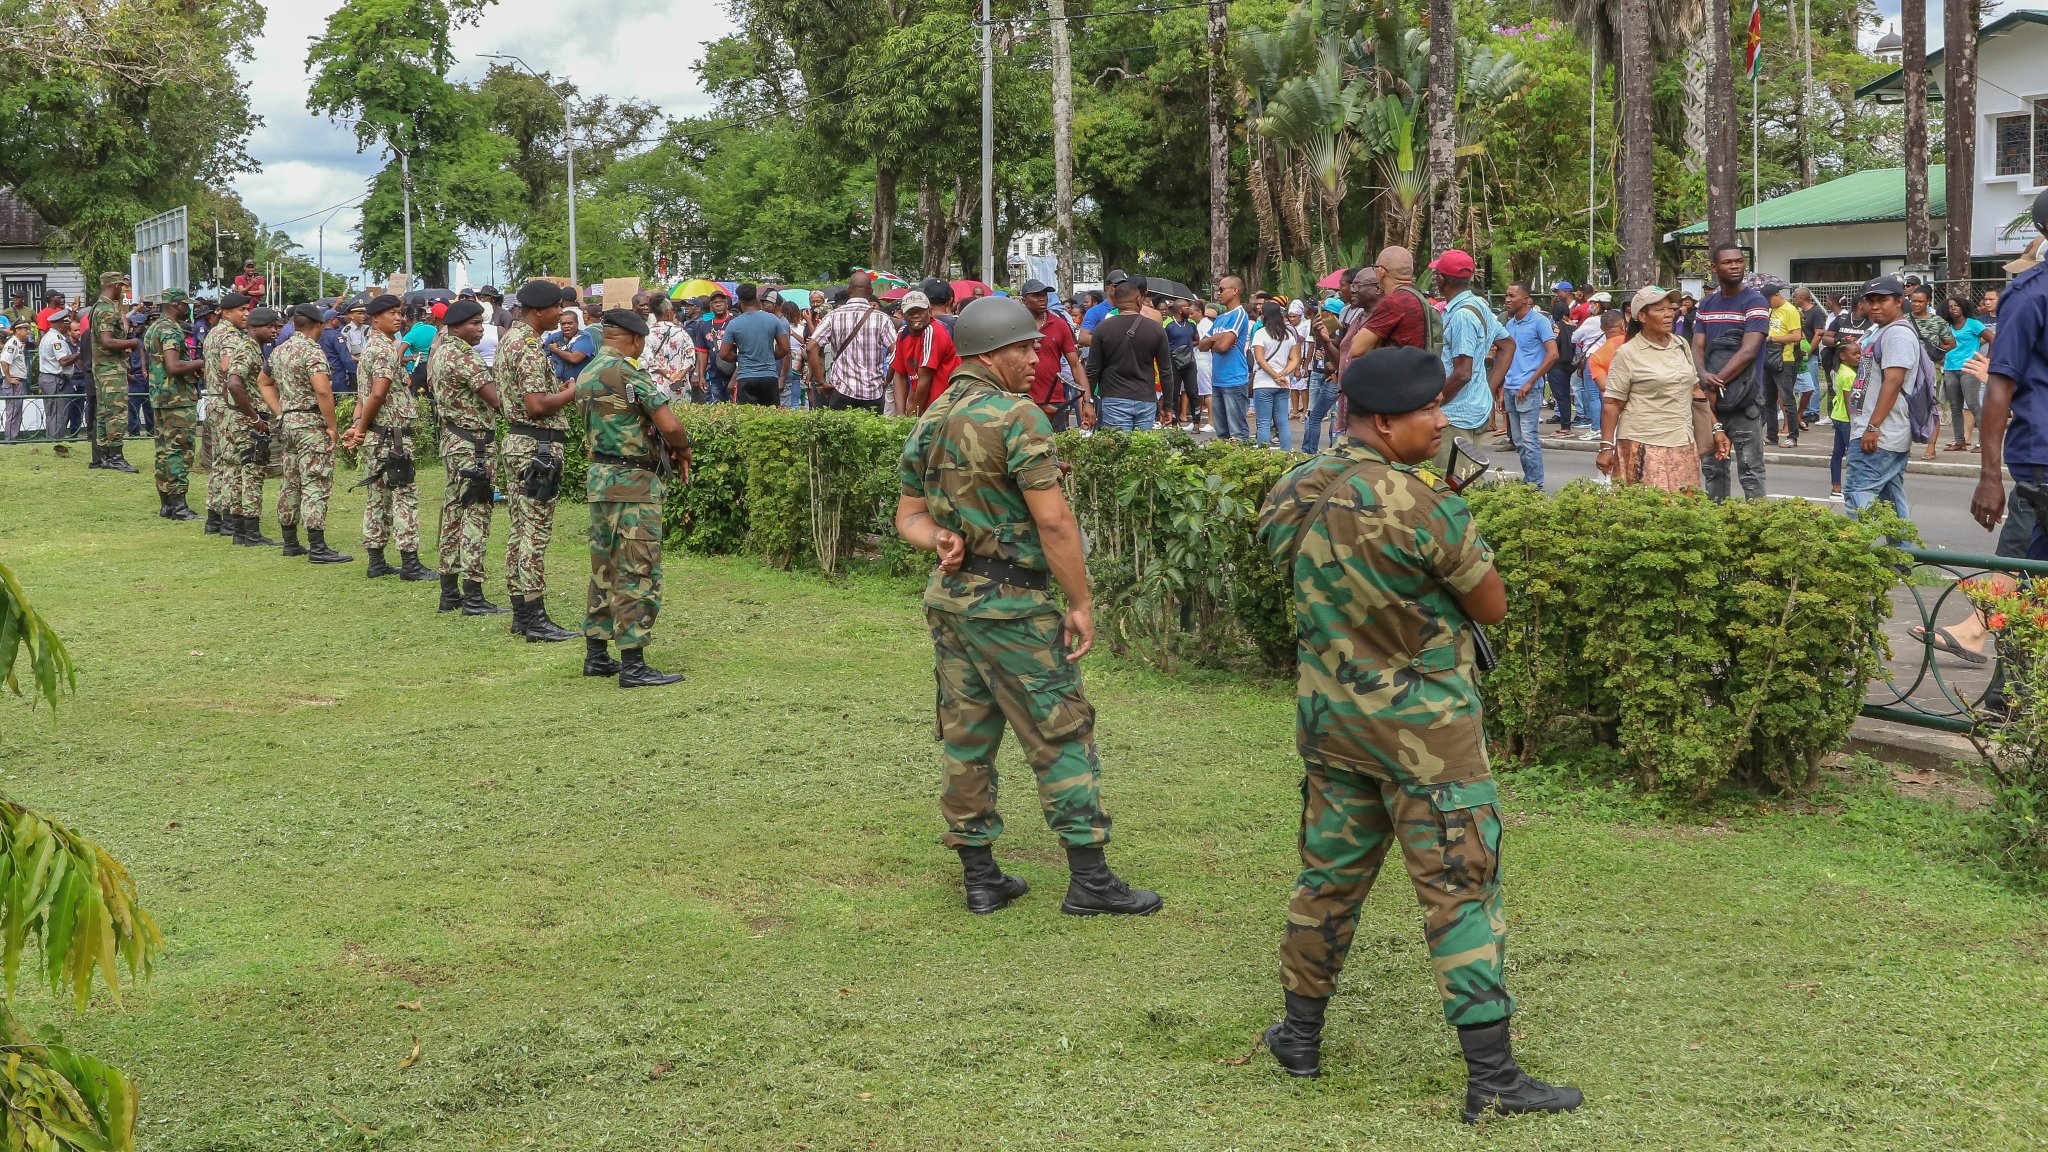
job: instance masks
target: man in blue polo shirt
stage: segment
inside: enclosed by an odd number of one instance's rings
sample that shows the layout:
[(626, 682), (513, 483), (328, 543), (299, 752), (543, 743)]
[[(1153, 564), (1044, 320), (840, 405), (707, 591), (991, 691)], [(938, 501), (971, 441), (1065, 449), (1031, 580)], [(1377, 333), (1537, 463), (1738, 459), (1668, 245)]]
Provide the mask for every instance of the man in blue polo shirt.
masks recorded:
[(1508, 407), (1508, 424), (1526, 482), (1540, 489), (1545, 482), (1541, 427), (1545, 381), (1558, 356), (1557, 331), (1549, 316), (1535, 305), (1528, 284), (1519, 281), (1509, 286), (1505, 299), (1509, 315), (1503, 327), (1515, 346), (1503, 383)]
[(1218, 299), (1221, 312), (1212, 323), (1211, 334), (1197, 341), (1198, 350), (1212, 353), (1212, 410), (1218, 439), (1250, 439), (1250, 429), (1247, 392), (1251, 380), (1247, 354), (1253, 323), (1240, 303), (1243, 290), (1242, 279), (1227, 275), (1218, 282)]
[[(1972, 515), (1988, 530), (1995, 529), (2008, 511), (2002, 476), (2009, 468), (2015, 481), (2011, 513), (1997, 546), (1998, 554), (2048, 561), (2048, 480), (2048, 261), (2021, 273), (2003, 293), (1997, 304), (1998, 333), (1990, 359), (1990, 371), (1982, 410), (1980, 479), (1971, 504)], [(2048, 235), (2048, 189), (2036, 196), (2031, 215), (2036, 228)]]
[(1738, 243), (1726, 242), (1715, 245), (1710, 258), (1718, 287), (1697, 306), (1693, 338), (1695, 370), (1706, 395), (1713, 399), (1717, 419), (1732, 444), (1732, 459), (1702, 458), (1705, 490), (1713, 499), (1727, 499), (1732, 495), (1730, 469), (1736, 470), (1745, 499), (1761, 499), (1765, 495), (1763, 450), (1764, 342), (1770, 327), (1770, 308), (1761, 293), (1744, 285), (1748, 256)]
[(1091, 346), (1094, 331), (1101, 321), (1106, 319), (1116, 311), (1113, 301), (1117, 286), (1129, 278), (1122, 269), (1111, 269), (1104, 278), (1103, 292), (1097, 294), (1098, 298), (1085, 312), (1081, 324), (1079, 336), (1079, 344), (1085, 348)]
[[(1469, 253), (1455, 249), (1444, 252), (1430, 265), (1438, 290), (1449, 299), (1445, 312), (1442, 358), (1446, 379), (1442, 410), (1450, 424), (1435, 462), (1439, 472), (1447, 469), (1457, 436), (1478, 442), (1489, 424), (1495, 400), (1516, 349), (1515, 340), (1499, 322), (1482, 299), (1469, 289), (1476, 265)], [(1495, 352), (1490, 373), (1486, 362), (1489, 349)]]

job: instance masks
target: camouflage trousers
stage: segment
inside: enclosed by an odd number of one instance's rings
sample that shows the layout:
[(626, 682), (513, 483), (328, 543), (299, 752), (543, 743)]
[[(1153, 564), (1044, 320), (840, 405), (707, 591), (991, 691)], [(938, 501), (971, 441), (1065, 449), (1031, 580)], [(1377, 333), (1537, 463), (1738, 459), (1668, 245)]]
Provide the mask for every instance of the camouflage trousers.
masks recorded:
[(183, 497), (188, 490), (188, 476), (194, 449), (196, 429), (196, 408), (190, 404), (155, 408), (156, 451), (155, 456), (155, 479), (158, 492), (164, 497)]
[(1358, 915), (1395, 837), (1424, 914), (1425, 935), (1446, 1020), (1454, 1026), (1483, 1024), (1511, 1016), (1513, 1004), (1504, 984), (1505, 926), (1498, 865), (1502, 831), (1494, 782), (1488, 778), (1462, 783), (1428, 785), (1404, 783), (1309, 763), (1305, 771), (1299, 845), (1302, 867), (1290, 902), (1281, 952), (1282, 983), (1288, 991), (1311, 997), (1330, 997), (1352, 941)]
[(662, 530), (661, 505), (654, 502), (590, 501), (591, 568), (584, 636), (616, 643), (622, 649), (638, 649), (647, 646), (660, 608), (662, 587)]
[[(395, 541), (402, 552), (418, 552), (420, 544), (417, 484), (388, 489), (380, 480), (373, 480), (367, 485), (362, 532), (364, 548), (382, 548)], [(365, 468), (373, 470), (380, 468), (390, 438), (395, 437), (402, 442), (408, 438), (407, 430), (401, 428), (394, 431), (374, 426), (368, 432), (361, 447), (361, 459)]]
[[(503, 442), (502, 453), (509, 521), (505, 563), (507, 587), (510, 595), (522, 598), (536, 597), (545, 593), (545, 555), (552, 537), (555, 500), (540, 501), (524, 496), (520, 474), (538, 452), (539, 444), (529, 436), (508, 434)], [(656, 537), (658, 543), (660, 530), (657, 516)], [(560, 446), (552, 446), (551, 452), (560, 453)]]
[(936, 738), (941, 742), (944, 779), (941, 808), (948, 827), (942, 842), (952, 848), (993, 844), (1002, 831), (995, 760), (1006, 724), (1014, 729), (1036, 779), (1042, 813), (1049, 827), (1067, 845), (1081, 847), (1108, 843), (1112, 820), (1099, 805), (1099, 765), (1092, 737), (1095, 712), (1083, 694), (1078, 668), (1066, 657), (1062, 618), (1053, 614), (1010, 620), (969, 618), (928, 608), (926, 613), (935, 646)]
[(208, 423), (218, 421), (214, 438), (215, 452), (211, 461), (206, 501), (208, 510), (226, 515), (261, 515), (264, 464), (243, 464), (244, 457), (253, 451), (256, 424), (240, 413), (221, 405), (217, 407), (211, 406)]
[[(116, 448), (122, 445), (126, 432), (129, 385), (125, 370), (108, 373), (95, 370), (93, 380), (96, 402), (94, 440), (103, 448)], [(95, 355), (103, 355), (96, 350)]]
[(309, 530), (323, 530), (334, 477), (334, 449), (324, 426), (296, 426), (283, 429), (283, 478), (277, 502), (278, 521), (282, 525), (302, 525)]
[(438, 536), (440, 572), (467, 580), (482, 581), (493, 505), (491, 500), (466, 506), (460, 502), (465, 482), (460, 473), (475, 463), (480, 463), (488, 475), (492, 473), (489, 455), (468, 441), (444, 432), (441, 441), (445, 485)]

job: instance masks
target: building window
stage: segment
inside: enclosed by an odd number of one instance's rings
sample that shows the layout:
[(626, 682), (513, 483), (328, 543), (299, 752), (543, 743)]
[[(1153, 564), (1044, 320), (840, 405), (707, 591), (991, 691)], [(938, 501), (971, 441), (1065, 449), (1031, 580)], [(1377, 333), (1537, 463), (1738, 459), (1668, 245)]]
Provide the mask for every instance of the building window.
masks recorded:
[(2033, 140), (2032, 181), (2036, 186), (2048, 185), (2048, 101), (2035, 101), (2033, 113)]
[(2028, 173), (2030, 145), (2030, 115), (2022, 114), (1998, 116), (1994, 124), (1995, 156), (1995, 176), (2024, 175)]
[(1790, 279), (1796, 283), (1809, 285), (1820, 284), (1856, 284), (1879, 276), (1879, 258), (1861, 258), (1796, 259), (1790, 262)]

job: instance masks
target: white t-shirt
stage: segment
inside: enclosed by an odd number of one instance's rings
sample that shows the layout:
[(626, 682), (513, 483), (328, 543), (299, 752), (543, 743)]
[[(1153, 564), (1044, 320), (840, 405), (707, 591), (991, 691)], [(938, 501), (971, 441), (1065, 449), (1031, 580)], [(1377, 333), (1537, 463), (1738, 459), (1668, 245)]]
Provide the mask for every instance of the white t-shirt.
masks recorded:
[(1884, 368), (1904, 367), (1906, 374), (1900, 393), (1879, 429), (1879, 451), (1908, 452), (1912, 444), (1908, 396), (1917, 387), (1925, 386), (1926, 382), (1916, 381), (1923, 348), (1917, 332), (1910, 321), (1902, 321), (1879, 329), (1864, 341), (1864, 355), (1850, 400), (1851, 438), (1859, 438), (1867, 431), (1881, 391)]
[[(1297, 346), (1291, 341), (1262, 327), (1252, 336), (1252, 346), (1276, 372), (1285, 369), (1289, 348)], [(1287, 378), (1273, 376), (1253, 358), (1252, 363), (1252, 385), (1254, 390), (1284, 388), (1289, 386)]]
[(1302, 391), (1307, 389), (1311, 355), (1314, 348), (1313, 336), (1309, 320), (1305, 317), (1291, 324), (1301, 355), (1297, 370), (1289, 385), (1292, 390)]
[(1213, 390), (1213, 352), (1202, 349), (1198, 341), (1208, 338), (1213, 332), (1214, 322), (1206, 316), (1196, 323), (1198, 343), (1195, 354), (1197, 389), (1198, 395), (1211, 395)]
[(500, 342), (500, 334), (498, 329), (487, 322), (483, 328), (483, 334), (476, 347), (478, 352), (484, 363), (488, 366), (494, 365), (495, 354)]
[(38, 372), (43, 375), (62, 377), (70, 370), (61, 366), (61, 361), (72, 354), (74, 348), (53, 326), (42, 338), (38, 346)]

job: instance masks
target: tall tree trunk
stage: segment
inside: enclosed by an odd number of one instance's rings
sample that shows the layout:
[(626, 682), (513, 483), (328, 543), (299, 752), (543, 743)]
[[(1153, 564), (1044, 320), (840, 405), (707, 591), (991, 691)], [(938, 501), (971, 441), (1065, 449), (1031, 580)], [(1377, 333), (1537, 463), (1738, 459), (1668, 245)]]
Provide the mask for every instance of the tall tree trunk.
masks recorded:
[(1924, 268), (1931, 264), (1931, 222), (1928, 216), (1929, 200), (1928, 172), (1929, 150), (1926, 51), (1926, 0), (1902, 0), (1900, 22), (1903, 50), (1902, 64), (1905, 94), (1905, 181), (1907, 265)]
[(1208, 0), (1207, 82), (1207, 107), (1210, 183), (1210, 222), (1209, 269), (1211, 290), (1228, 273), (1230, 252), (1228, 186), (1228, 162), (1229, 144), (1224, 115), (1224, 87), (1226, 80), (1227, 0)]
[(1053, 61), (1052, 91), (1053, 145), (1055, 165), (1055, 244), (1057, 289), (1062, 300), (1069, 295), (1076, 262), (1073, 213), (1074, 206), (1072, 132), (1073, 104), (1070, 46), (1065, 0), (1048, 0)]
[(1620, 0), (1617, 67), (1620, 92), (1620, 185), (1617, 211), (1620, 285), (1628, 290), (1656, 282), (1658, 265), (1654, 235), (1652, 51), (1650, 46), (1648, 0)]
[(1981, 9), (1980, 0), (1945, 0), (1944, 95), (1947, 251), (1948, 279), (1970, 278), (1974, 199), (1977, 62), (1977, 25)]
[[(1281, 258), (1282, 241), (1273, 203), (1273, 191), (1264, 143), (1254, 135), (1248, 141), (1249, 164), (1246, 189), (1253, 206), (1258, 238), (1258, 252), (1251, 286), (1256, 287), (1268, 261)], [(1216, 256), (1212, 248), (1212, 264)]]
[(943, 275), (951, 253), (950, 247), (947, 243), (946, 212), (930, 173), (919, 177), (918, 200), (918, 219), (920, 250), (920, 275), (927, 277)]
[(1456, 112), (1457, 83), (1453, 0), (1429, 0), (1430, 48), (1427, 79), (1426, 114), (1428, 122), (1427, 163), (1430, 191), (1430, 253), (1439, 253), (1455, 246), (1462, 215), (1456, 156), (1457, 131)]
[(1708, 74), (1708, 48), (1703, 20), (1688, 39), (1685, 51), (1682, 90), (1684, 164), (1688, 172), (1701, 172), (1705, 166)]
[(1738, 201), (1735, 121), (1737, 116), (1730, 30), (1730, 0), (1705, 0), (1707, 29), (1706, 136), (1708, 219), (1707, 239), (1710, 245), (1734, 240)]
[(886, 270), (893, 262), (893, 242), (898, 212), (897, 187), (898, 171), (889, 165), (877, 165), (873, 206), (870, 263), (871, 268)]
[(1282, 186), (1280, 198), (1286, 237), (1286, 258), (1308, 260), (1312, 251), (1312, 238), (1306, 202), (1306, 162), (1297, 155), (1288, 155), (1278, 150), (1269, 171), (1277, 172)]
[[(943, 217), (943, 242), (941, 262), (937, 270), (928, 270), (926, 275), (948, 277), (950, 261), (947, 256), (958, 248), (970, 219), (977, 213), (978, 205), (976, 197), (970, 194), (967, 172), (959, 169), (954, 176), (952, 208)], [(976, 277), (990, 284), (996, 283), (986, 268)], [(1000, 244), (996, 251), (1007, 252), (1007, 244)], [(964, 268), (966, 257), (964, 253), (961, 261)], [(999, 242), (1005, 238), (998, 236)], [(974, 255), (979, 256), (978, 248)]]

